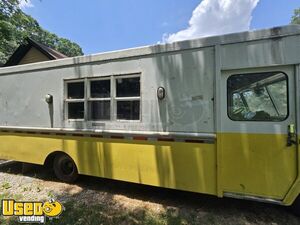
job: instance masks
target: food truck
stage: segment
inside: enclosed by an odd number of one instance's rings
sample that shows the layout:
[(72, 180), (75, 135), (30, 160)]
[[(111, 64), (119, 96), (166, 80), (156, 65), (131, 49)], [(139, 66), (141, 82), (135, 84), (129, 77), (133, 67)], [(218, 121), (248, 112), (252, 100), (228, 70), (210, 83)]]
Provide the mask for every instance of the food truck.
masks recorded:
[(154, 186), (226, 197), (247, 199), (289, 206), (293, 204), (299, 211), (300, 173), (300, 163), (298, 128), (300, 127), (300, 26), (290, 25), (283, 27), (218, 36), (104, 53), (10, 67), (0, 68), (0, 158), (13, 160), (27, 163), (52, 165), (57, 177), (66, 182), (74, 182), (79, 174), (94, 176)]

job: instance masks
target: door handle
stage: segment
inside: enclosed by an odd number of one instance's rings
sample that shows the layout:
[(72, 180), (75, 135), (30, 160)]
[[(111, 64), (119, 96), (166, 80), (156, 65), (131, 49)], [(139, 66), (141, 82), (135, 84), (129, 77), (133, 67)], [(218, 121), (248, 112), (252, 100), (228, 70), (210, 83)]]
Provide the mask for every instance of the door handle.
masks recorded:
[(288, 124), (288, 130), (287, 145), (289, 147), (293, 145), (293, 144), (295, 145), (297, 144), (296, 137), (295, 126), (294, 124), (290, 124), (289, 126)]

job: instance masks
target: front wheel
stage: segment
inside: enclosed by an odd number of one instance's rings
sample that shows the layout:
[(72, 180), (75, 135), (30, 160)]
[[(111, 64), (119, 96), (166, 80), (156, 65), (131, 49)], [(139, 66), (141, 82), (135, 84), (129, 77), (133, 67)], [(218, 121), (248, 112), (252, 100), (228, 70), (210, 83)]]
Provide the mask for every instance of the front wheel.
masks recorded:
[(294, 214), (300, 217), (300, 194), (291, 206), (291, 209)]
[(75, 182), (79, 175), (78, 174), (77, 166), (76, 165), (72, 158), (65, 154), (59, 154), (55, 156), (54, 160), (53, 167), (56, 177), (62, 181), (69, 183), (71, 183)]

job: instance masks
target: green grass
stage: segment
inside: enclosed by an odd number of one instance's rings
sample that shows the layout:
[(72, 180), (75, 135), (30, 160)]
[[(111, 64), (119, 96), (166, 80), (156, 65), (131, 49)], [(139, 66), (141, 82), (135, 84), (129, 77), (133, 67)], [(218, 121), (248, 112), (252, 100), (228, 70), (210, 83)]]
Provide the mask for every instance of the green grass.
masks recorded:
[(6, 189), (6, 190), (11, 188), (12, 187), (10, 183), (6, 182), (5, 182), (3, 183), (2, 183), (1, 187), (3, 188), (1, 189)]
[[(13, 195), (8, 192), (3, 192), (5, 193), (0, 193), (0, 201), (3, 199), (11, 199), (18, 200), (22, 199), (23, 195), (21, 194), (17, 194)], [(0, 207), (1, 209), (1, 205)]]
[[(120, 225), (136, 225), (140, 224), (151, 225), (194, 225), (198, 224), (205, 225), (219, 225), (228, 224), (232, 225), (259, 224), (263, 225), (272, 224), (284, 224), (298, 225), (300, 220), (287, 212), (283, 211), (281, 208), (245, 202), (237, 202), (231, 203), (226, 202), (226, 206), (222, 207), (213, 204), (200, 207), (171, 207), (165, 206), (163, 212), (157, 213), (142, 207), (129, 210), (121, 206), (113, 200), (109, 201), (99, 202), (89, 205), (80, 202), (70, 201), (63, 203), (65, 210), (58, 219), (51, 220), (47, 219), (46, 225)], [(19, 225), (16, 218), (12, 218), (6, 219), (0, 216), (0, 225)], [(7, 191), (0, 195), (0, 199), (9, 198), (17, 200), (22, 199), (22, 195), (10, 195)]]
[[(120, 224), (144, 224), (151, 225), (170, 224), (172, 223), (167, 223), (169, 218), (165, 218), (165, 216), (153, 215), (143, 210), (134, 211), (134, 212), (122, 209), (107, 207), (101, 204), (90, 206), (83, 204), (73, 202), (69, 202), (64, 204), (65, 210), (59, 219), (50, 221), (46, 224), (53, 225), (92, 225), (103, 224), (107, 225)], [(177, 222), (172, 224), (183, 224)]]
[[(93, 206), (89, 206), (81, 203), (69, 202), (63, 204), (65, 208), (65, 210), (60, 217), (61, 218), (51, 220), (47, 219), (46, 225), (96, 225), (100, 224), (111, 225), (116, 224), (125, 225), (130, 224), (161, 225), (165, 225), (170, 224), (175, 225), (194, 224), (187, 221), (188, 220), (175, 213), (168, 212), (164, 214), (158, 214), (158, 215), (150, 213), (145, 210), (131, 211), (124, 210), (117, 207), (114, 209), (110, 207), (106, 207), (101, 204), (97, 204)], [(0, 220), (0, 225), (15, 225), (19, 224), (16, 218), (13, 217), (8, 219), (4, 219), (1, 215)], [(0, 195), (0, 199), (14, 197), (9, 195)]]

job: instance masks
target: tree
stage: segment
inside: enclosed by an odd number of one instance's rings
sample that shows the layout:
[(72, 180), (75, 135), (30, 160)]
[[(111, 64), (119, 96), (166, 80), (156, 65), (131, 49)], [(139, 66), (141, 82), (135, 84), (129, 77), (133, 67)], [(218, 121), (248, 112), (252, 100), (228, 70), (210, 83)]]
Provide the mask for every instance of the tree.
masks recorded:
[(300, 26), (300, 8), (294, 10), (294, 16), (293, 14), (292, 19), (291, 23), (294, 24), (299, 24)]
[(56, 50), (70, 57), (75, 56), (83, 55), (81, 47), (77, 44), (67, 39), (58, 37), (57, 35), (43, 29), (36, 20), (22, 11), (19, 6), (19, 0), (1, 0), (0, 3), (0, 63), (5, 63), (19, 45), (23, 43), (27, 37), (31, 38)]

